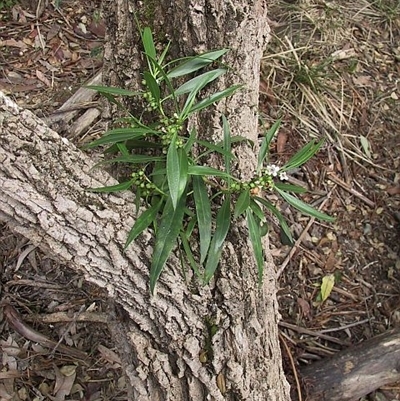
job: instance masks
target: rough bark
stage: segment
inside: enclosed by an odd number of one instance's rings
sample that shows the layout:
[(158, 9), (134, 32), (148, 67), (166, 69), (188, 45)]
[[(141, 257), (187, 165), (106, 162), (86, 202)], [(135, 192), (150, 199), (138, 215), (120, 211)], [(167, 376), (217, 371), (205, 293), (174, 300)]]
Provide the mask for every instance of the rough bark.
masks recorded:
[[(148, 269), (151, 252), (151, 233), (147, 232), (124, 254), (122, 247), (134, 217), (133, 196), (129, 193), (118, 195), (100, 195), (87, 192), (86, 188), (116, 183), (104, 171), (92, 170), (93, 162), (28, 112), (19, 109), (3, 97), (0, 101), (2, 124), (0, 136), (0, 219), (59, 259), (84, 272), (87, 279), (105, 288), (116, 302), (118, 325), (114, 325), (114, 335), (124, 360), (133, 400), (289, 400), (288, 387), (283, 373), (277, 333), (278, 308), (275, 295), (275, 266), (267, 252), (263, 285), (258, 287), (257, 271), (246, 229), (240, 224), (233, 228), (216, 278), (208, 287), (199, 287), (191, 291), (184, 279), (177, 257), (171, 258), (157, 286), (157, 295), (150, 298)], [(198, 128), (199, 135), (213, 139), (221, 136), (220, 110), (228, 116), (233, 134), (248, 137), (257, 146), (257, 113), (260, 58), (268, 33), (264, 0), (201, 1), (195, 2), (187, 0), (163, 1), (104, 0), (105, 18), (109, 26), (105, 54), (105, 78), (110, 85), (134, 89), (141, 80), (141, 48), (134, 16), (145, 26), (147, 21), (155, 31), (156, 40), (171, 39), (173, 55), (191, 55), (196, 52), (225, 47), (232, 49), (224, 61), (233, 69), (213, 90), (224, 88), (234, 83), (245, 83), (245, 89), (209, 112), (190, 122)], [(237, 173), (244, 176), (252, 171), (256, 161), (255, 148), (243, 147), (238, 149)], [(212, 358), (202, 363), (199, 357), (209, 340), (208, 325), (211, 320), (219, 329), (212, 339)]]
[[(12, 229), (28, 238), (55, 258), (84, 273), (87, 280), (107, 289), (110, 295), (119, 306), (118, 323), (114, 329), (132, 389), (131, 400), (234, 400), (241, 399), (264, 400), (288, 400), (287, 385), (281, 367), (281, 361), (277, 337), (277, 310), (273, 263), (268, 259), (263, 287), (258, 291), (253, 276), (254, 264), (248, 247), (246, 233), (238, 226), (234, 243), (228, 244), (220, 278), (212, 287), (199, 287), (195, 293), (189, 290), (177, 258), (172, 257), (157, 287), (157, 295), (150, 298), (148, 269), (151, 252), (151, 233), (147, 232), (124, 254), (122, 247), (134, 219), (134, 199), (130, 192), (117, 195), (101, 195), (88, 192), (87, 188), (113, 184), (115, 180), (106, 173), (92, 168), (95, 163), (28, 111), (22, 109), (0, 93), (0, 220), (7, 222)], [(212, 340), (214, 359), (204, 364), (198, 359), (207, 341), (207, 322), (211, 318), (219, 328)], [(226, 394), (221, 393), (222, 377), (226, 384)], [(237, 253), (237, 249), (248, 250)]]
[(400, 380), (400, 330), (391, 330), (390, 331), (339, 353), (332, 358), (312, 364), (301, 371), (304, 382), (309, 391), (308, 401), (355, 401), (377, 389), (383, 386)]

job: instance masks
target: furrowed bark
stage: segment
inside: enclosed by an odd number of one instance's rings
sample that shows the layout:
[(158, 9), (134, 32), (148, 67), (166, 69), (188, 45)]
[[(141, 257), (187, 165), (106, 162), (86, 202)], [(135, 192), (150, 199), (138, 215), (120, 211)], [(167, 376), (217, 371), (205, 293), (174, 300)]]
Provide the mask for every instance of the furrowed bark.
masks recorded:
[[(115, 339), (120, 349), (131, 388), (131, 400), (260, 400), (283, 401), (289, 399), (287, 383), (283, 373), (277, 332), (278, 308), (276, 300), (275, 267), (267, 251), (263, 284), (258, 286), (257, 269), (246, 229), (242, 222), (234, 223), (216, 277), (206, 288), (185, 283), (178, 258), (172, 256), (158, 284), (155, 298), (149, 295), (149, 271), (152, 241), (151, 232), (146, 232), (125, 254), (122, 248), (135, 216), (133, 195), (128, 192), (117, 195), (102, 195), (86, 192), (87, 188), (115, 184), (114, 180), (104, 172), (92, 169), (94, 163), (71, 144), (62, 139), (27, 111), (20, 110), (3, 96), (0, 101), (3, 129), (0, 135), (0, 219), (59, 259), (84, 272), (86, 279), (108, 289), (111, 299), (116, 301), (117, 324), (112, 327)], [(155, 40), (161, 46), (171, 40), (171, 53), (174, 57), (189, 56), (202, 51), (231, 48), (224, 61), (231, 71), (211, 87), (211, 92), (224, 89), (233, 84), (244, 84), (244, 89), (220, 104), (190, 121), (189, 125), (197, 128), (199, 136), (216, 141), (221, 139), (221, 111), (227, 116), (233, 135), (241, 135), (252, 141), (255, 146), (242, 145), (235, 150), (237, 162), (234, 167), (238, 176), (248, 178), (254, 170), (258, 145), (257, 116), (260, 59), (269, 33), (264, 0), (241, 1), (203, 0), (196, 2), (187, 0), (163, 1), (104, 0), (104, 12), (108, 27), (105, 50), (105, 82), (112, 86), (134, 89), (140, 85), (143, 59), (135, 16), (143, 27), (149, 25), (153, 28)], [(210, 338), (209, 329), (210, 323), (219, 330)], [(208, 360), (204, 361), (204, 351), (208, 351)]]
[[(287, 388), (282, 369), (276, 334), (277, 310), (273, 264), (269, 259), (262, 289), (257, 289), (254, 266), (244, 230), (239, 227), (235, 232), (235, 243), (228, 243), (220, 279), (214, 286), (198, 287), (193, 293), (183, 278), (180, 263), (175, 256), (171, 258), (157, 286), (157, 294), (152, 298), (149, 293), (149, 270), (152, 240), (151, 233), (147, 232), (124, 253), (123, 245), (134, 219), (134, 200), (131, 193), (113, 194), (98, 194), (87, 192), (88, 188), (115, 184), (115, 180), (103, 171), (93, 168), (95, 163), (65, 139), (60, 137), (30, 112), (22, 109), (0, 93), (0, 220), (7, 223), (14, 231), (25, 236), (53, 257), (84, 273), (86, 279), (106, 289), (118, 305), (118, 316), (113, 331), (124, 362), (131, 389), (131, 400), (231, 400), (240, 399), (265, 400), (288, 400)], [(203, 364), (199, 357), (207, 341), (209, 320), (219, 328), (212, 340), (213, 359)], [(221, 381), (225, 381), (226, 393), (222, 394)], [(248, 251), (236, 253), (239, 248)]]

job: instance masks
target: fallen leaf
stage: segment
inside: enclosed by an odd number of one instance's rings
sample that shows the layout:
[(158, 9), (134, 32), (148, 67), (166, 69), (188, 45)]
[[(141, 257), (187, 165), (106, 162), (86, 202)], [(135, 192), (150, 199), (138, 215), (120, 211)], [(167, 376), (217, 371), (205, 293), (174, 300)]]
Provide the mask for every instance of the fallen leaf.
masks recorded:
[(311, 309), (309, 303), (305, 300), (302, 298), (297, 298), (297, 302), (300, 307), (302, 313), (305, 318), (310, 319), (311, 315), (310, 313)]
[(330, 295), (335, 283), (335, 277), (332, 273), (323, 277), (321, 287), (320, 293), (321, 297), (321, 302), (324, 302), (329, 296)]
[(400, 186), (395, 186), (391, 187), (387, 189), (387, 193), (390, 195), (395, 195), (400, 194)]
[(51, 83), (50, 82), (47, 78), (40, 70), (36, 70), (36, 75), (38, 79), (46, 85), (46, 86), (51, 87)]
[(18, 41), (14, 39), (7, 39), (3, 41), (0, 41), (0, 47), (3, 46), (10, 47), (14, 47), (22, 49), (26, 49), (29, 47), (22, 41)]

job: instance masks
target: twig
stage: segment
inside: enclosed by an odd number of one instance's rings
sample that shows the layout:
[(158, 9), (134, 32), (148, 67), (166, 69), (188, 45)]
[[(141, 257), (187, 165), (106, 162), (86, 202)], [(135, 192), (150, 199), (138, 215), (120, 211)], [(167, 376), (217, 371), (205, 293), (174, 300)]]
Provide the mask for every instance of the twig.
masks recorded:
[(86, 311), (81, 313), (76, 317), (71, 317), (65, 312), (57, 312), (49, 314), (44, 314), (29, 316), (25, 317), (27, 321), (33, 321), (48, 324), (58, 323), (63, 322), (81, 322), (102, 323), (107, 324), (109, 321), (109, 315), (106, 313), (92, 312), (88, 312)]
[(281, 321), (280, 320), (279, 325), (279, 326), (287, 328), (296, 331), (300, 333), (305, 334), (312, 336), (321, 338), (326, 340), (340, 345), (346, 346), (350, 345), (347, 342), (340, 340), (334, 337), (329, 336), (320, 332), (313, 331), (305, 328), (288, 323)]
[(375, 203), (354, 189), (349, 186), (348, 184), (341, 180), (334, 174), (331, 172), (328, 173), (329, 179), (330, 179), (335, 183), (347, 191), (361, 200), (365, 203), (372, 208), (376, 207), (375, 206)]
[(9, 325), (18, 333), (22, 336), (34, 342), (41, 344), (41, 345), (54, 350), (56, 349), (60, 352), (78, 359), (85, 360), (88, 356), (86, 352), (70, 347), (61, 344), (57, 344), (57, 342), (50, 339), (46, 336), (38, 332), (23, 322), (20, 315), (18, 313), (11, 305), (8, 304), (4, 306), (3, 311), (5, 317)]
[(292, 369), (296, 383), (298, 398), (299, 401), (302, 401), (302, 395), (301, 388), (296, 368), (293, 358), (293, 357), (288, 346), (287, 345), (285, 340), (282, 334), (280, 333), (279, 332), (279, 337), (284, 347), (289, 358)]
[(320, 333), (324, 333), (335, 332), (347, 329), (362, 324), (372, 321), (370, 320), (372, 319), (368, 318), (357, 322), (351, 323), (344, 326), (339, 327), (335, 328), (325, 329), (320, 331)]

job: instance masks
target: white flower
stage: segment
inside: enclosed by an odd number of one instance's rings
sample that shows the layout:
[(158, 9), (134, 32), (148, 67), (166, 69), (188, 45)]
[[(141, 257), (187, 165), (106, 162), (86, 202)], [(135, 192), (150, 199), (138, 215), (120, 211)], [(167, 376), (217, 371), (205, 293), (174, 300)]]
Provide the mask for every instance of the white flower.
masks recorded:
[(275, 177), (278, 175), (279, 170), (279, 166), (273, 164), (269, 164), (266, 168), (267, 175), (268, 174), (272, 176)]
[(286, 172), (280, 172), (279, 175), (279, 179), (283, 181), (286, 180), (288, 180), (288, 177)]

